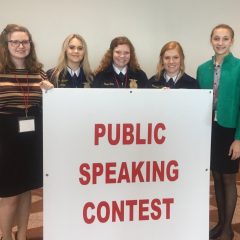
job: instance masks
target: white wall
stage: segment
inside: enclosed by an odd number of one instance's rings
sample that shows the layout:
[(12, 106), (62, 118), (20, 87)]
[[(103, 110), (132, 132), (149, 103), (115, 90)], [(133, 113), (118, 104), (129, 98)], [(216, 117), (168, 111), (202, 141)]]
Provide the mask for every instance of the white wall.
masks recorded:
[(199, 64), (208, 59), (213, 54), (209, 42), (209, 38), (211, 30), (214, 26), (220, 23), (225, 23), (231, 25), (235, 31), (236, 37), (233, 52), (236, 56), (240, 57), (240, 13), (239, 15), (240, 4), (240, 0), (200, 0), (123, 0), (119, 1), (113, 0), (41, 0), (14, 0), (8, 1), (4, 0), (0, 0), (1, 14), (0, 31), (9, 23), (14, 23), (26, 26), (30, 31), (36, 44), (39, 59), (44, 63), (46, 70), (54, 66), (57, 60), (63, 40), (71, 33), (78, 33), (84, 37), (88, 45), (90, 62), (93, 69), (97, 67), (101, 58), (109, 46), (111, 40), (115, 37), (121, 35), (127, 36), (133, 42), (141, 66), (145, 71), (149, 77), (155, 73), (156, 66), (160, 49), (167, 41), (176, 40), (180, 42), (184, 49), (186, 57), (186, 70), (190, 75), (195, 76), (196, 69)]

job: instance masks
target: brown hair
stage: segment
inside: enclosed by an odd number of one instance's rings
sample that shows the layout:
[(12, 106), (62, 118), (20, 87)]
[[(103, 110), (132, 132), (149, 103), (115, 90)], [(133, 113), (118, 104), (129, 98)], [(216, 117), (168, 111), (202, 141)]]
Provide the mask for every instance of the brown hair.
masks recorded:
[(136, 70), (140, 70), (140, 66), (137, 60), (134, 47), (130, 40), (128, 38), (124, 36), (114, 38), (111, 42), (109, 48), (103, 57), (101, 61), (99, 66), (95, 72), (95, 74), (96, 74), (104, 70), (112, 63), (113, 59), (113, 52), (115, 48), (119, 45), (121, 45), (125, 44), (129, 46), (130, 50), (130, 60), (128, 64), (128, 66), (131, 70), (135, 71)]
[(229, 25), (225, 24), (220, 24), (216, 26), (212, 29), (210, 37), (210, 41), (212, 39), (214, 32), (216, 29), (220, 29), (221, 28), (229, 30), (230, 34), (233, 40), (234, 38), (234, 31)]
[(23, 32), (27, 34), (29, 38), (30, 44), (30, 51), (28, 56), (26, 57), (25, 62), (25, 66), (28, 71), (33, 73), (34, 72), (40, 72), (43, 66), (37, 59), (34, 43), (33, 43), (31, 34), (30, 33), (27, 28), (14, 24), (8, 24), (2, 32), (0, 36), (0, 51), (1, 55), (0, 62), (0, 72), (8, 72), (12, 70), (15, 70), (16, 68), (13, 62), (12, 62), (10, 54), (8, 48), (8, 41), (9, 35), (13, 33), (14, 32)]

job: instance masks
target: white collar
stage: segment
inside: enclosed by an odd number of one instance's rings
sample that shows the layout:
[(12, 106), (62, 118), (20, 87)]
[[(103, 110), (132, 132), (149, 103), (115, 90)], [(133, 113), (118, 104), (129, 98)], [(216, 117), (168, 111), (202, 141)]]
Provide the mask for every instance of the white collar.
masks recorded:
[(180, 74), (180, 71), (178, 74), (172, 77), (171, 77), (165, 73), (164, 76), (164, 77), (168, 83), (169, 79), (171, 79), (172, 78), (174, 82), (175, 83), (176, 83)]
[(72, 77), (73, 77), (75, 73), (77, 76), (78, 77), (80, 73), (80, 69), (81, 71), (80, 67), (76, 70), (72, 70), (71, 68), (67, 66), (67, 69), (69, 73), (71, 76)]
[(126, 66), (121, 70), (119, 70), (114, 64), (112, 65), (114, 70), (117, 74), (121, 74), (119, 73), (121, 72), (125, 75), (127, 71), (127, 66)]

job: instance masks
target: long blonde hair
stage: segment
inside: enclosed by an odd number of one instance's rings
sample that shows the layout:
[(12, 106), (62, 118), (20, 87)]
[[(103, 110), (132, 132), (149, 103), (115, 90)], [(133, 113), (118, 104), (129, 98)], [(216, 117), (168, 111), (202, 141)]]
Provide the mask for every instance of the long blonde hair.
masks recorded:
[(66, 52), (68, 47), (71, 40), (75, 38), (79, 40), (82, 43), (84, 51), (84, 56), (82, 62), (80, 63), (80, 67), (84, 68), (83, 69), (84, 74), (88, 83), (91, 83), (92, 81), (92, 73), (89, 62), (88, 57), (88, 51), (86, 42), (83, 37), (78, 34), (70, 34), (64, 41), (62, 45), (62, 49), (60, 55), (58, 59), (58, 63), (56, 67), (54, 69), (51, 75), (50, 80), (51, 81), (55, 80), (56, 82), (59, 78), (59, 76), (62, 71), (63, 71), (64, 75), (67, 73), (67, 65), (68, 61)]

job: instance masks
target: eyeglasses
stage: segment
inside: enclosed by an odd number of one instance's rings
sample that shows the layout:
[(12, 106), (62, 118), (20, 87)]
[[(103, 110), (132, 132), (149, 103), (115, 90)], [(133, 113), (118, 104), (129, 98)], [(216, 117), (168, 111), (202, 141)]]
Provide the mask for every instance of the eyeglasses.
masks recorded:
[(11, 46), (16, 47), (18, 47), (22, 44), (23, 47), (26, 47), (30, 45), (31, 41), (29, 40), (25, 40), (21, 41), (17, 40), (10, 40), (7, 42), (11, 44)]

